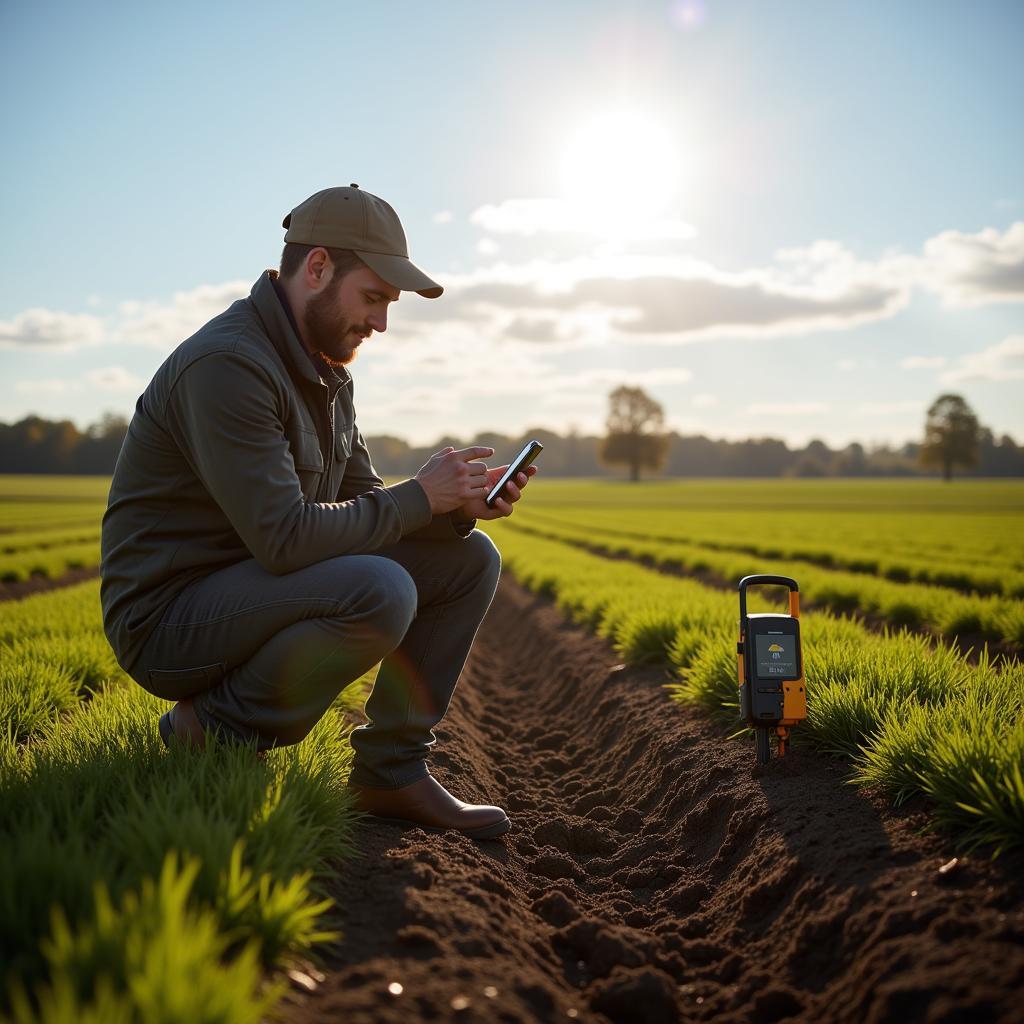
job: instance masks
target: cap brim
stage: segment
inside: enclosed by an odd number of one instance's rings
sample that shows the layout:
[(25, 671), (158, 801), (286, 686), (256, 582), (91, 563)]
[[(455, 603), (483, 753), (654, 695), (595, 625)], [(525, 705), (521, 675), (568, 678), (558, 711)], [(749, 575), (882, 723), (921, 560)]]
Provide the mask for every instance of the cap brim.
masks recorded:
[(439, 298), (445, 289), (425, 274), (406, 257), (357, 250), (353, 250), (365, 263), (387, 283), (400, 290), (413, 291), (427, 298)]

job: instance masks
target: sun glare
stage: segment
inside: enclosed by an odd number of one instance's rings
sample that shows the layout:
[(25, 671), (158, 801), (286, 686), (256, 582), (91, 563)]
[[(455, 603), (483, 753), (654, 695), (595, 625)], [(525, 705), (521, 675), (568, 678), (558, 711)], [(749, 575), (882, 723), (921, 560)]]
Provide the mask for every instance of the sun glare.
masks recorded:
[(650, 220), (663, 214), (677, 187), (679, 160), (670, 135), (658, 121), (638, 111), (611, 109), (580, 124), (568, 140), (562, 163), (562, 181), (565, 198), (589, 217), (597, 219), (607, 232), (614, 235), (627, 226), (630, 220)]

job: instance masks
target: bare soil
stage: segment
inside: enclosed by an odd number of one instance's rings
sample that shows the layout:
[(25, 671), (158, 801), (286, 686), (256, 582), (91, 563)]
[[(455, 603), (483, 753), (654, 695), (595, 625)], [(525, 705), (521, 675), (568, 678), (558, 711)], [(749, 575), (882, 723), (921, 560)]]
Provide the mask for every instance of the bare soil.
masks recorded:
[(0, 602), (20, 599), (32, 595), (66, 587), (99, 576), (99, 566), (71, 569), (59, 577), (55, 578), (34, 574), (24, 581), (0, 582)]
[(669, 700), (662, 671), (623, 668), (609, 645), (568, 625), (554, 607), (504, 578), (474, 648), (431, 757), (433, 774), (462, 799), (506, 806), (514, 827), (506, 837), (483, 843), (365, 819), (357, 828), (358, 858), (342, 863), (336, 897), (344, 912), (344, 940), (322, 966), (326, 979), (312, 992), (290, 992), (282, 1009), (288, 1021), (406, 1022), (411, 1020), (516, 1021), (973, 1022), (1019, 1020), (1024, 980), (1023, 856), (962, 856), (945, 873), (938, 870), (958, 855), (949, 840), (928, 831), (924, 807), (895, 812), (879, 797), (847, 785), (843, 763), (798, 751), (758, 767), (751, 744), (726, 738), (703, 714)]

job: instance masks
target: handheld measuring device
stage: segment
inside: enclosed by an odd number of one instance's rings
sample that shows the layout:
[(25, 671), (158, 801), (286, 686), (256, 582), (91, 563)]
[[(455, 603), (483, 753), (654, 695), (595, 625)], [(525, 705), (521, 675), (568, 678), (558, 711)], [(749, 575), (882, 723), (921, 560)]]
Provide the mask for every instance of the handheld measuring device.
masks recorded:
[[(745, 576), (739, 583), (739, 638), (737, 646), (740, 718), (755, 730), (758, 764), (767, 764), (771, 755), (770, 735), (773, 731), (778, 739), (778, 756), (784, 756), (790, 727), (806, 719), (806, 693), (799, 628), (799, 590), (796, 581), (788, 577), (762, 574)], [(780, 585), (789, 588), (789, 613), (747, 613), (747, 588), (755, 585)]]
[(497, 498), (502, 495), (508, 482), (514, 479), (516, 474), (528, 468), (542, 451), (544, 446), (538, 440), (531, 440), (516, 457), (485, 498), (485, 503), (488, 508), (492, 508)]

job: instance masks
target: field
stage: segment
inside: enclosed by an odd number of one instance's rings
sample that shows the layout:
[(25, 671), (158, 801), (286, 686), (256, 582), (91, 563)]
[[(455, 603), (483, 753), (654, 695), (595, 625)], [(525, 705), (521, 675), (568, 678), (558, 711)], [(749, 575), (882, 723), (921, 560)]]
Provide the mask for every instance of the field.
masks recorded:
[[(442, 729), (432, 768), (462, 799), (504, 803), (515, 826), (508, 839), (488, 844), (356, 820), (343, 791), (350, 753), (346, 739), (373, 678), (353, 682), (307, 741), (258, 762), (245, 750), (164, 751), (154, 723), (166, 704), (144, 693), (118, 668), (101, 630), (98, 595), (99, 527), (109, 481), (98, 478), (0, 477), (0, 693), (0, 958), (7, 972), (0, 1007), (19, 1021), (346, 1019), (823, 1020), (1011, 1020), (1024, 975), (1024, 668), (1024, 486), (1015, 482), (849, 481), (535, 482), (509, 521), (485, 525), (503, 554), (504, 578)], [(809, 716), (787, 757), (760, 768), (735, 715), (736, 580), (749, 572), (783, 572), (801, 583)]]

